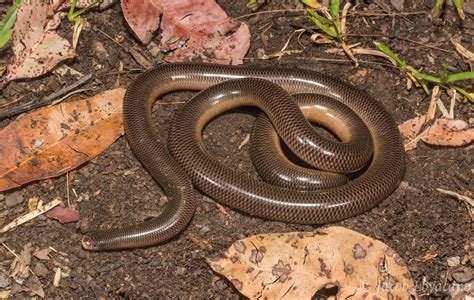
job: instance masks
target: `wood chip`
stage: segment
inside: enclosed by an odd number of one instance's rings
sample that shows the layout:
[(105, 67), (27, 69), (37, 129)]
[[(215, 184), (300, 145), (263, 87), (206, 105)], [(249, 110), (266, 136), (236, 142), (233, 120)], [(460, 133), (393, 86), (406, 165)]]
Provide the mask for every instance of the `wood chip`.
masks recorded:
[(48, 211), (56, 206), (61, 204), (63, 202), (59, 199), (55, 199), (50, 202), (46, 204), (42, 207), (28, 213), (15, 219), (15, 220), (10, 223), (6, 225), (1, 229), (0, 228), (0, 233), (4, 233), (11, 229), (16, 227), (27, 222)]

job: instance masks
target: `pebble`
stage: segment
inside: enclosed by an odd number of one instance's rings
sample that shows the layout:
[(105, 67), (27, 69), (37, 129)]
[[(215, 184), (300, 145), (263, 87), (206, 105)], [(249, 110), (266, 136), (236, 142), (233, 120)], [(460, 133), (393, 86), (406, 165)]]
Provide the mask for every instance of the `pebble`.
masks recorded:
[(35, 274), (40, 277), (45, 277), (49, 274), (49, 270), (41, 263), (39, 262), (35, 265), (34, 272)]
[(203, 235), (210, 231), (209, 227), (205, 226), (203, 226), (200, 230), (200, 234)]
[(9, 286), (10, 284), (10, 280), (7, 274), (6, 274), (2, 272), (0, 272), (0, 288), (5, 288)]
[(455, 281), (459, 283), (467, 283), (471, 281), (474, 277), (474, 273), (472, 268), (467, 268), (465, 267), (460, 270), (456, 272), (453, 273), (452, 276)]
[(447, 263), (449, 267), (455, 267), (459, 265), (460, 263), (460, 257), (458, 256), (454, 257), (451, 257), (447, 258)]
[(24, 198), (23, 197), (23, 193), (21, 192), (15, 192), (6, 196), (6, 198), (5, 203), (7, 207), (13, 207), (23, 202)]

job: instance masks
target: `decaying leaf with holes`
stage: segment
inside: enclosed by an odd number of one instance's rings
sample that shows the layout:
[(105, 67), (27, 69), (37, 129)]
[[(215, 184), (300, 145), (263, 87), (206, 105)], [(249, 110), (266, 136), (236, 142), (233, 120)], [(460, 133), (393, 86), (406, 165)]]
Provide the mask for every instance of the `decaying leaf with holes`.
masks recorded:
[(123, 133), (122, 116), (122, 103), (125, 89), (116, 89), (108, 91), (87, 99), (83, 99), (44, 108), (30, 113), (12, 122), (0, 131), (0, 158), (0, 191), (17, 187), (32, 181), (61, 175), (98, 155), (117, 139)]
[[(159, 27), (161, 28), (160, 48), (169, 54), (163, 58), (169, 62), (183, 61), (197, 59), (201, 61), (225, 64), (242, 64), (243, 59), (250, 46), (250, 32), (247, 25), (230, 19), (222, 8), (213, 0), (187, 0), (175, 1), (153, 0), (121, 0), (122, 8), (125, 18), (137, 37), (144, 43), (148, 43), (151, 39), (155, 30)], [(163, 16), (160, 24), (160, 15)]]
[(444, 118), (436, 119), (432, 125), (420, 134), (421, 138), (424, 142), (432, 145), (449, 146), (461, 146), (466, 145), (474, 141), (474, 126), (470, 125), (462, 120), (448, 119)]
[(420, 140), (428, 144), (442, 146), (449, 146), (454, 147), (466, 145), (474, 141), (474, 126), (470, 125), (462, 120), (439, 118), (434, 120), (433, 124), (427, 127), (420, 133), (422, 127), (426, 120), (425, 116), (420, 116), (406, 121), (399, 126), (399, 129), (405, 141), (405, 150), (408, 151), (416, 148), (417, 145)]
[(46, 1), (25, 1), (17, 13), (17, 18), (14, 28), (12, 49), (13, 51), (13, 56), (8, 65), (6, 73), (1, 82), (0, 89), (6, 85), (9, 81), (24, 78), (31, 78), (39, 76), (50, 70), (60, 62), (65, 59), (74, 57), (75, 53), (68, 41), (57, 34), (54, 30), (59, 25), (60, 21), (59, 16), (54, 13), (55, 4), (50, 4)]
[(136, 36), (142, 43), (147, 44), (150, 42), (153, 36), (154, 32), (158, 29), (160, 21), (160, 17), (162, 13), (162, 9), (153, 2), (155, 1), (147, 0), (121, 0), (121, 3), (123, 14), (127, 22)]
[(232, 283), (243, 295), (252, 299), (310, 299), (319, 291), (326, 288), (337, 287), (337, 299), (344, 299), (349, 296), (353, 299), (409, 299), (414, 290), (414, 286), (411, 275), (401, 257), (392, 249), (380, 241), (371, 238), (354, 231), (341, 227), (330, 227), (314, 232), (304, 232), (280, 233), (257, 235), (237, 241), (229, 248), (221, 259), (208, 259), (209, 264), (213, 270), (227, 277)]

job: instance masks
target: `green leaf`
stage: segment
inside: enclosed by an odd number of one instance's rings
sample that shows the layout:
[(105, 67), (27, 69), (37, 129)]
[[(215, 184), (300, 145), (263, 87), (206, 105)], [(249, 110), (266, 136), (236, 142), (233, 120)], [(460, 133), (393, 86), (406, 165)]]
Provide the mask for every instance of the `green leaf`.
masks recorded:
[(340, 5), (339, 0), (332, 0), (330, 4), (330, 14), (332, 17), (335, 22), (339, 17), (339, 9)]
[(14, 30), (11, 29), (7, 30), (3, 30), (0, 34), (0, 48), (3, 48), (7, 42), (8, 42), (12, 35), (13, 31)]
[(465, 90), (458, 86), (453, 85), (452, 87), (462, 94), (465, 97), (472, 102), (474, 102), (474, 97), (473, 97)]
[(311, 18), (312, 21), (323, 31), (330, 36), (334, 38), (338, 38), (338, 36), (336, 32), (328, 27), (322, 24), (319, 20), (315, 18)]
[(417, 72), (412, 74), (416, 77), (414, 78), (416, 78), (420, 80), (425, 80), (434, 83), (440, 84), (444, 83), (441, 79), (441, 78), (426, 74), (415, 71)]
[[(307, 10), (311, 17), (316, 18), (318, 21), (324, 24), (332, 24), (334, 23), (330, 20), (318, 14), (315, 10), (311, 9), (308, 8)], [(313, 20), (311, 18), (309, 19)], [(313, 22), (315, 23), (314, 20)]]
[(72, 0), (72, 3), (69, 11), (68, 16), (69, 21), (74, 22), (75, 22), (78, 17), (86, 12), (93, 7), (99, 4), (102, 0), (96, 0), (92, 3), (86, 7), (83, 8), (76, 12), (74, 11), (77, 0)]
[(464, 12), (463, 9), (463, 1), (461, 0), (455, 0), (453, 1), (458, 13), (458, 14), (463, 21), (465, 18)]
[(430, 95), (430, 92), (426, 84), (423, 80), (419, 80), (419, 82), (423, 89), (427, 95)]
[(20, 8), (24, 1), (25, 0), (15, 0), (15, 1), (7, 12), (7, 13), (4, 18), (0, 23), (0, 48), (3, 48), (7, 42), (8, 42), (12, 35), (13, 31), (12, 29), (15, 22), (18, 9)]
[(447, 76), (445, 82), (448, 83), (456, 81), (472, 79), (474, 79), (474, 72), (461, 72), (459, 73), (451, 74)]
[(250, 7), (256, 4), (257, 2), (257, 0), (248, 0), (247, 5), (247, 7)]
[(431, 12), (431, 13), (434, 17), (438, 17), (440, 15), (442, 7), (443, 7), (445, 0), (435, 0), (435, 4)]
[(376, 41), (375, 40), (375, 44), (378, 49), (393, 59), (402, 67), (406, 67), (406, 62), (402, 60), (385, 45), (383, 43)]

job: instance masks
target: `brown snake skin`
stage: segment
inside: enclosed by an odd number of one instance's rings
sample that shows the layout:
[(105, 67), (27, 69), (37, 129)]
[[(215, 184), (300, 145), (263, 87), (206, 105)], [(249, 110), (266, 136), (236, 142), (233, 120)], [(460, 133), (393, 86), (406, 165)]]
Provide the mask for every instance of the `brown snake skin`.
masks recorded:
[[(132, 150), (144, 166), (165, 191), (170, 201), (164, 212), (157, 218), (141, 224), (122, 228), (97, 231), (83, 237), (82, 246), (89, 250), (109, 250), (151, 246), (168, 240), (184, 229), (193, 217), (198, 194), (194, 187), (222, 203), (255, 216), (292, 223), (315, 224), (333, 222), (359, 214), (371, 208), (387, 197), (398, 185), (404, 174), (405, 164), (404, 150), (396, 124), (380, 104), (365, 93), (337, 79), (308, 70), (271, 68), (261, 68), (182, 63), (162, 65), (139, 76), (128, 88), (124, 100), (124, 119), (125, 131)], [(242, 105), (258, 106), (266, 113), (288, 147), (305, 161), (322, 170), (347, 173), (361, 169), (373, 157), (368, 167), (360, 176), (344, 185), (328, 189), (309, 191), (288, 189), (256, 180), (237, 171), (227, 168), (202, 151), (200, 140), (202, 129), (209, 120), (224, 111)], [(373, 152), (363, 149), (351, 139), (343, 143), (328, 140), (315, 133), (291, 97), (288, 93), (313, 93), (326, 95), (339, 101), (347, 106), (364, 122), (370, 133)], [(177, 113), (172, 123), (169, 142), (173, 156), (154, 132), (159, 129), (153, 125), (151, 117), (152, 105), (158, 97), (175, 90), (202, 90)], [(349, 131), (341, 130), (343, 136)]]
[[(348, 182), (348, 178), (344, 174), (332, 173), (308, 168), (297, 165), (288, 159), (280, 143), (280, 138), (271, 121), (265, 113), (261, 113), (255, 122), (251, 135), (250, 154), (255, 167), (260, 176), (267, 182), (292, 189), (311, 190), (325, 189), (342, 185)], [(291, 95), (293, 99), (297, 102), (305, 117), (309, 121), (315, 122), (331, 131), (344, 143), (351, 141), (357, 144), (364, 145), (371, 149), (371, 137), (368, 129), (360, 118), (346, 106), (338, 101), (323, 95), (304, 93)], [(295, 154), (291, 155), (297, 158)]]

